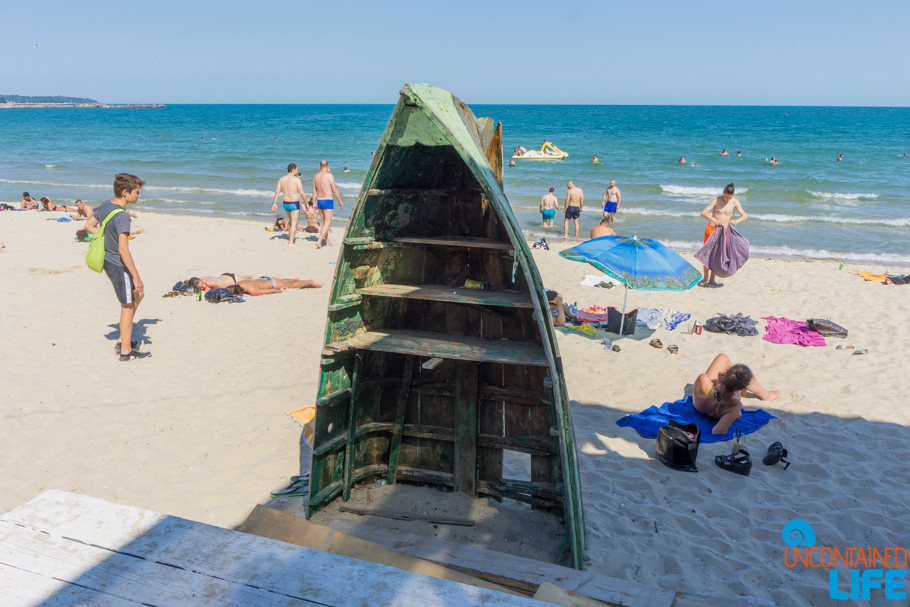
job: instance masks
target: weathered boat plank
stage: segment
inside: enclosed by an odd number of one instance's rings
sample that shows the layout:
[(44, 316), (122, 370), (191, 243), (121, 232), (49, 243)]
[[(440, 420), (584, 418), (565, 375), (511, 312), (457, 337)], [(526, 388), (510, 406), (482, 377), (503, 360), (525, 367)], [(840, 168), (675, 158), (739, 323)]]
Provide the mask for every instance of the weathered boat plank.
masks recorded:
[(466, 493), (472, 497), (476, 496), (475, 480), (476, 476), (478, 373), (478, 365), (474, 362), (458, 360), (456, 364), (455, 374), (456, 380), (455, 407), (455, 490)]
[(387, 481), (390, 485), (395, 483), (400, 455), (400, 450), (408, 399), (409, 399), (415, 360), (413, 356), (409, 355), (405, 358), (403, 375), (398, 400), (396, 406), (394, 426), (390, 451), (389, 467)]
[(456, 288), (437, 285), (409, 285), (384, 284), (356, 289), (356, 293), (360, 295), (399, 298), (409, 298), (458, 303), (507, 307), (526, 308), (530, 309), (534, 307), (528, 294), (509, 291), (495, 291), (472, 289), (461, 287)]
[(338, 351), (354, 349), (376, 350), (421, 356), (504, 363), (514, 365), (529, 365), (543, 366), (547, 365), (546, 357), (539, 347), (523, 342), (515, 342), (507, 340), (491, 340), (453, 336), (422, 331), (396, 330), (380, 330), (362, 333), (344, 341), (327, 346), (329, 350)]
[(482, 238), (467, 238), (457, 239), (434, 237), (398, 237), (392, 239), (392, 242), (404, 244), (441, 246), (450, 247), (460, 247), (505, 250), (512, 250), (514, 246), (510, 243)]

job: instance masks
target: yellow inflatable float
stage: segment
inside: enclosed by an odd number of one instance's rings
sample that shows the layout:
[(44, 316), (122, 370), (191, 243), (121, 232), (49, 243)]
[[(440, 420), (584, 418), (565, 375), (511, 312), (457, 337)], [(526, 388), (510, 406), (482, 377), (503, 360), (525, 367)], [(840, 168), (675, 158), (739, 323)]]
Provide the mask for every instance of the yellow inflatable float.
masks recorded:
[(516, 149), (512, 159), (533, 160), (560, 160), (568, 157), (569, 154), (561, 150), (549, 141), (544, 141), (540, 151), (532, 150), (526, 151), (522, 148)]

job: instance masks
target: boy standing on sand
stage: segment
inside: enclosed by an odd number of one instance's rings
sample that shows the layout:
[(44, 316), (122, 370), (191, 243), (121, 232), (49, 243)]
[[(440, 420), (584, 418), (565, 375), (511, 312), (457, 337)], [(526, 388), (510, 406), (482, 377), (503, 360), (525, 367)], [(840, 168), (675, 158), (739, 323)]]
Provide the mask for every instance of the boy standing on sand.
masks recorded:
[(121, 305), (120, 322), (120, 361), (145, 358), (151, 356), (151, 352), (141, 352), (135, 349), (132, 340), (133, 321), (136, 310), (144, 295), (144, 286), (129, 250), (129, 240), (131, 229), (130, 215), (126, 210), (126, 206), (137, 202), (140, 195), (140, 189), (146, 182), (133, 175), (124, 173), (115, 175), (114, 188), (115, 198), (99, 205), (94, 211), (93, 215), (86, 223), (86, 228), (93, 234), (97, 232), (98, 227), (110, 213), (116, 212), (105, 225), (104, 240), (105, 249), (104, 270), (110, 280)]
[(277, 204), (278, 196), (282, 194), (283, 207), (288, 216), (290, 224), (289, 233), (289, 246), (294, 246), (301, 207), (301, 201), (306, 201), (306, 194), (298, 174), (298, 166), (292, 162), (287, 169), (287, 174), (279, 179), (276, 188), (273, 201), (272, 212), (277, 212)]
[(320, 172), (313, 176), (313, 197), (323, 218), (317, 238), (316, 249), (322, 248), (322, 242), (325, 241), (325, 246), (329, 245), (328, 236), (334, 212), (334, 201), (337, 197), (339, 208), (343, 210), (343, 204), (333, 176), (330, 171), (328, 160), (321, 160), (320, 165)]
[[(734, 184), (730, 183), (726, 186), (722, 195), (715, 198), (701, 211), (701, 216), (709, 222), (704, 232), (704, 241), (705, 243), (718, 227), (734, 226), (747, 220), (748, 218), (740, 203), (734, 196), (735, 189)], [(716, 282), (716, 276), (712, 270), (709, 278), (709, 268), (704, 265), (703, 274), (703, 280), (699, 282), (697, 286), (714, 288), (723, 287), (722, 283)], [(732, 214), (735, 209), (740, 214), (737, 220), (732, 220)]]

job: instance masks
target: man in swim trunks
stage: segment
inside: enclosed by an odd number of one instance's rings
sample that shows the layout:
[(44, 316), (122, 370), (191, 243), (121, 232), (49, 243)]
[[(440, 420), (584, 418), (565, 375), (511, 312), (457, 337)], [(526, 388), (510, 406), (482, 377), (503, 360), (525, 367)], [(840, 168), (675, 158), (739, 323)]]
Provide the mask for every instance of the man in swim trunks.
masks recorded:
[(261, 295), (278, 293), (289, 289), (304, 288), (321, 288), (322, 285), (312, 280), (286, 279), (270, 277), (262, 277), (257, 279), (243, 280), (239, 281), (236, 287), (231, 287), (234, 294), (247, 294), (255, 296)]
[(604, 206), (603, 211), (605, 217), (609, 216), (611, 222), (615, 221), (615, 216), (621, 204), (621, 193), (618, 187), (617, 188), (615, 179), (611, 179), (609, 187), (606, 190), (601, 202)]
[(540, 210), (542, 217), (542, 226), (547, 227), (552, 227), (556, 212), (559, 208), (558, 200), (554, 193), (556, 189), (551, 187), (548, 193), (543, 196), (540, 203)]
[(579, 219), (580, 215), (583, 210), (583, 190), (576, 187), (572, 181), (567, 182), (567, 195), (565, 203), (564, 240), (568, 238), (568, 228), (570, 219), (574, 220), (575, 236), (577, 239), (579, 232)]
[(306, 195), (301, 181), (298, 175), (298, 168), (296, 164), (292, 163), (288, 165), (288, 171), (286, 175), (279, 179), (276, 188), (273, 201), (272, 212), (277, 212), (277, 206), (278, 196), (282, 195), (283, 205), (284, 209), (287, 213), (290, 224), (289, 237), (289, 246), (294, 246), (296, 237), (297, 227), (301, 205), (301, 201), (306, 201)]
[(334, 212), (334, 199), (338, 199), (339, 209), (343, 209), (343, 204), (333, 176), (330, 170), (328, 161), (322, 160), (320, 164), (320, 171), (313, 177), (313, 185), (314, 189), (312, 197), (322, 215), (322, 221), (317, 238), (316, 249), (322, 248), (324, 240), (325, 246), (329, 245), (328, 237)]
[[(729, 225), (734, 226), (747, 220), (748, 218), (740, 203), (734, 196), (735, 189), (734, 184), (730, 183), (726, 186), (722, 195), (715, 198), (701, 211), (701, 216), (709, 222), (704, 232), (704, 243), (712, 235), (718, 226), (725, 227)], [(703, 267), (704, 277), (698, 284), (699, 286), (716, 288), (724, 285), (717, 283), (715, 274), (711, 271), (709, 281), (709, 268)], [(738, 212), (739, 218), (735, 220), (731, 219), (734, 209)]]

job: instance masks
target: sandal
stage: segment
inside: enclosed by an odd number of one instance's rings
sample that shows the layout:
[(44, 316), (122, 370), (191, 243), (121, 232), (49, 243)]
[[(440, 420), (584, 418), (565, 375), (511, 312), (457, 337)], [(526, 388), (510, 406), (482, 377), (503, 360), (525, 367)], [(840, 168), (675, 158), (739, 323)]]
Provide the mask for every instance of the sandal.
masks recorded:
[(868, 353), (870, 351), (867, 349), (856, 349), (853, 353), (853, 355), (864, 355)]
[(620, 352), (621, 350), (620, 346), (618, 344), (614, 344), (613, 346), (612, 344), (611, 350), (615, 352)]
[(719, 455), (715, 457), (715, 462), (718, 467), (735, 473), (740, 475), (747, 476), (751, 473), (752, 463), (749, 453), (743, 450), (738, 450), (729, 455), (723, 456)]
[(659, 339), (655, 338), (656, 339), (652, 339), (649, 343), (652, 347), (659, 348), (657, 349), (663, 348), (663, 344), (662, 343)]
[(854, 346), (848, 346), (841, 344), (839, 345), (837, 345), (836, 348), (838, 350), (853, 349), (856, 347)]
[(788, 451), (783, 446), (781, 442), (777, 441), (770, 445), (767, 453), (763, 460), (763, 464), (768, 465), (774, 465), (779, 462), (783, 462), (786, 464), (784, 468), (785, 470), (789, 467), (790, 463), (785, 459), (788, 455)]
[(678, 346), (674, 345), (670, 345), (667, 349), (671, 354), (677, 354), (679, 350)]

